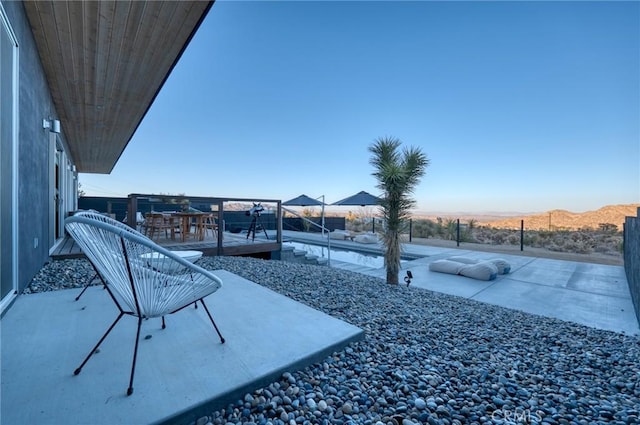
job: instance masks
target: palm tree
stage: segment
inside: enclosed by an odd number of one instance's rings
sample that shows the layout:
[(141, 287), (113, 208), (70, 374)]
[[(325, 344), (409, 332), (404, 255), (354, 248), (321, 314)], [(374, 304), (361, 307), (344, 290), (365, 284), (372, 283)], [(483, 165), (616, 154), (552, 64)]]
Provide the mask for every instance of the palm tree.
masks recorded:
[(410, 197), (429, 164), (429, 160), (419, 148), (406, 148), (399, 152), (401, 140), (391, 137), (377, 138), (368, 149), (373, 155), (369, 162), (376, 168), (373, 174), (379, 182), (377, 186), (383, 193), (380, 203), (380, 207), (386, 226), (383, 235), (383, 242), (386, 248), (384, 257), (388, 284), (399, 284), (400, 259), (401, 255), (400, 232), (403, 221), (409, 218), (410, 211), (415, 205), (415, 200)]

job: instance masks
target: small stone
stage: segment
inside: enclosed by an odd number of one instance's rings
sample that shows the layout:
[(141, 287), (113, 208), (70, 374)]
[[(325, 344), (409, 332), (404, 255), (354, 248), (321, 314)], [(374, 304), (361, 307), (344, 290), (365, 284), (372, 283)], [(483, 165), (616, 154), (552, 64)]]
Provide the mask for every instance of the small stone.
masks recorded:
[(427, 405), (424, 399), (420, 398), (416, 398), (414, 402), (415, 407), (420, 410), (424, 410), (427, 406)]
[(353, 407), (351, 403), (345, 403), (341, 408), (342, 412), (347, 415), (352, 413), (353, 411)]
[(492, 401), (498, 408), (502, 407), (505, 403), (506, 402), (502, 399), (498, 397), (494, 397), (493, 396)]

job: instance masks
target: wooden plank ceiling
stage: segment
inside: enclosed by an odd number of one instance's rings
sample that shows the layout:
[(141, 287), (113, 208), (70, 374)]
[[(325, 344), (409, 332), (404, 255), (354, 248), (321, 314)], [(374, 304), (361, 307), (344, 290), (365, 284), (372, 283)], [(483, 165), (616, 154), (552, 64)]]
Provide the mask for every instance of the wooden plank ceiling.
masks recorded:
[(188, 43), (213, 3), (206, 1), (26, 1), (24, 4), (64, 134), (78, 171), (89, 173), (110, 173)]

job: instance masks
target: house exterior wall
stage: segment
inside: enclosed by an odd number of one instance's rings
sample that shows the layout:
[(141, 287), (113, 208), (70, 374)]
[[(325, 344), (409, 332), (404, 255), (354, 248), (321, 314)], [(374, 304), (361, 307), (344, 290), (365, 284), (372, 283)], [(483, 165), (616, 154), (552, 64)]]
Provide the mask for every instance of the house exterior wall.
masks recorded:
[(17, 170), (13, 171), (18, 184), (17, 209), (18, 216), (17, 225), (17, 256), (18, 260), (17, 275), (18, 294), (21, 292), (48, 259), (51, 246), (51, 236), (52, 214), (50, 202), (51, 195), (52, 163), (51, 152), (57, 136), (64, 146), (64, 127), (58, 136), (43, 127), (43, 119), (58, 118), (38, 52), (22, 2), (10, 1), (1, 1), (2, 5), (18, 41), (18, 139)]
[(624, 266), (627, 279), (638, 322), (640, 325), (640, 207), (636, 217), (626, 217), (624, 225), (624, 243), (623, 247), (624, 255)]

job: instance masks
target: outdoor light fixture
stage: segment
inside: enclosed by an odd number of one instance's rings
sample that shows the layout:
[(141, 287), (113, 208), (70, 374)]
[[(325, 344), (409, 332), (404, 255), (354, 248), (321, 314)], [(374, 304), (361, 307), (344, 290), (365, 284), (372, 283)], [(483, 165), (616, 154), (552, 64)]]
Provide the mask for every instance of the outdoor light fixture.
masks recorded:
[(412, 274), (410, 270), (407, 270), (406, 275), (404, 278), (404, 280), (407, 285), (407, 288), (410, 285), (411, 281), (412, 277), (413, 278)]
[(51, 120), (47, 119), (43, 119), (43, 129), (49, 129), (50, 132), (54, 133), (59, 134), (61, 130), (60, 121), (55, 119)]

